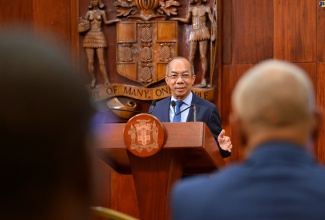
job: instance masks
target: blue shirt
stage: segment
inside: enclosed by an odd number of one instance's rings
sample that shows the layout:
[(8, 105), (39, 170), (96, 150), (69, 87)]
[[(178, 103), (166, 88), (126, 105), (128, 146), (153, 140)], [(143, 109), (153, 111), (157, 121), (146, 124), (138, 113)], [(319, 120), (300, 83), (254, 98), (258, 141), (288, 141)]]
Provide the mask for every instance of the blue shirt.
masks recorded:
[[(192, 97), (193, 95), (191, 91), (190, 94), (183, 100), (182, 101), (184, 102), (182, 106), (180, 107), (180, 111), (184, 111), (181, 113), (181, 122), (186, 122), (188, 117), (189, 111), (190, 108), (187, 108), (191, 105), (192, 101)], [(175, 111), (174, 113), (175, 109), (171, 106), (173, 105), (170, 105), (169, 115), (170, 121), (171, 122), (172, 122), (174, 117)], [(177, 101), (172, 95), (171, 97), (171, 101), (175, 100), (174, 101), (176, 102)], [(182, 110), (186, 109), (185, 111)]]

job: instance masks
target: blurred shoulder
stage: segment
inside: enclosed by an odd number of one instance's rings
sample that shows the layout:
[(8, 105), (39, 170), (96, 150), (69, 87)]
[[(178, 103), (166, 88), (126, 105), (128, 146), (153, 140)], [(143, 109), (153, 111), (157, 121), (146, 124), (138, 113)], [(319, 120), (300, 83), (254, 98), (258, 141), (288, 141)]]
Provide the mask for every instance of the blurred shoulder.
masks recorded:
[[(201, 175), (193, 177), (189, 177), (182, 180), (175, 184), (174, 191), (177, 193), (186, 193), (190, 192), (194, 194), (201, 194), (202, 196), (202, 193), (207, 192), (206, 196), (211, 192), (211, 188), (215, 189), (213, 190), (218, 190), (219, 186), (222, 191), (231, 181), (238, 179), (238, 175), (245, 173), (245, 167), (243, 166), (234, 164), (220, 170), (214, 172), (210, 174)], [(198, 191), (192, 190), (196, 188), (197, 188), (201, 189)]]

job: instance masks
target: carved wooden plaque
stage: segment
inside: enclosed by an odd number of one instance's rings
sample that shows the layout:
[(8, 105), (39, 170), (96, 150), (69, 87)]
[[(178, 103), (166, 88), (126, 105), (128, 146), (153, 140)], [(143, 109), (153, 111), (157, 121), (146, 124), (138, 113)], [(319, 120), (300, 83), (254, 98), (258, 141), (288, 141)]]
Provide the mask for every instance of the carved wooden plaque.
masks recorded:
[(126, 123), (124, 131), (124, 141), (127, 148), (131, 153), (137, 156), (142, 157), (146, 157), (151, 156), (159, 152), (163, 145), (165, 140), (165, 132), (163, 126), (159, 120), (155, 117), (149, 114), (139, 114), (133, 117)]

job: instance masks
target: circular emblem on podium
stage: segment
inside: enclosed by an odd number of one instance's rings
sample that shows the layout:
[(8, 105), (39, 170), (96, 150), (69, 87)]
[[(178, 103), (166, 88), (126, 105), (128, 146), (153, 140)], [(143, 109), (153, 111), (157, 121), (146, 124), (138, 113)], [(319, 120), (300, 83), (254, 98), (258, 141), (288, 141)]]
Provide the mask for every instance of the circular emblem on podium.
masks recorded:
[(142, 157), (146, 157), (151, 156), (157, 153), (162, 147), (164, 143), (165, 137), (164, 129), (162, 123), (155, 117), (149, 114), (143, 113), (144, 114), (139, 114), (129, 119), (125, 126), (124, 131), (124, 141), (127, 148), (131, 153), (137, 156)]

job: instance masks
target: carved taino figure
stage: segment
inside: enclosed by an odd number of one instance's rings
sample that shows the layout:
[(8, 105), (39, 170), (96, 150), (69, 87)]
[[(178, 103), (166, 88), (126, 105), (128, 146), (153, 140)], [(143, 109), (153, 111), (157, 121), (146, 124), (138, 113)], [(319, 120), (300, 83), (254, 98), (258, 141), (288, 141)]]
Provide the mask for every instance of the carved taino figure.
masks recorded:
[(108, 21), (104, 10), (102, 10), (105, 6), (102, 0), (90, 0), (90, 5), (88, 6), (89, 10), (86, 14), (85, 19), (80, 19), (79, 23), (79, 27), (85, 24), (89, 23), (89, 29), (84, 38), (83, 42), (83, 46), (86, 50), (88, 62), (88, 69), (91, 79), (90, 87), (94, 88), (96, 84), (96, 80), (94, 68), (95, 51), (97, 56), (99, 65), (100, 72), (104, 80), (104, 84), (107, 85), (110, 83), (107, 74), (105, 63), (104, 54), (104, 50), (107, 46), (107, 41), (103, 32), (101, 28), (103, 21), (105, 25), (109, 25), (121, 21), (118, 19)]
[[(210, 7), (202, 4), (207, 2), (207, 0), (190, 0), (190, 4), (195, 6), (190, 6), (186, 18), (173, 18), (171, 19), (180, 22), (187, 23), (192, 22), (192, 29), (189, 38), (190, 50), (188, 59), (193, 63), (196, 53), (198, 44), (199, 46), (200, 56), (202, 68), (202, 78), (201, 82), (200, 87), (206, 87), (207, 85), (206, 78), (206, 74), (208, 66), (207, 51), (208, 47), (208, 43), (210, 40), (213, 41), (215, 40), (215, 25), (214, 19), (212, 15)], [(207, 18), (211, 21), (212, 32), (211, 34), (206, 22)]]

